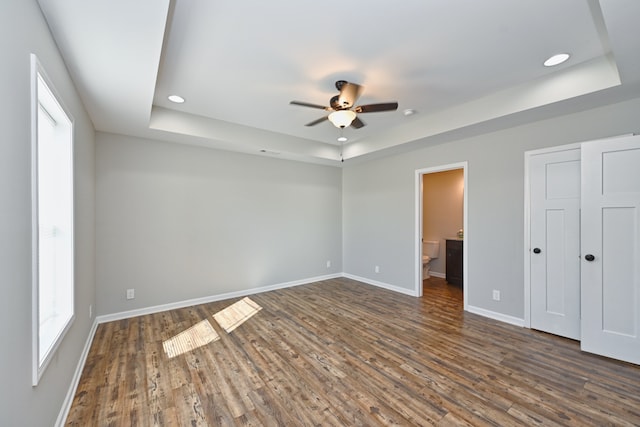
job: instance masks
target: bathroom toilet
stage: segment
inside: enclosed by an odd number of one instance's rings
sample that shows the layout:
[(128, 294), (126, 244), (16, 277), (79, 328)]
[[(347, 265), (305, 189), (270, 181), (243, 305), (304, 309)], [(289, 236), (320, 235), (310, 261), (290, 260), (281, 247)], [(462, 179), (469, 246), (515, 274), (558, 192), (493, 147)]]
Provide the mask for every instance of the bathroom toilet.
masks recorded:
[(423, 257), (422, 263), (423, 267), (423, 280), (429, 278), (430, 263), (432, 259), (436, 259), (439, 255), (440, 243), (439, 241), (423, 241), (422, 253)]

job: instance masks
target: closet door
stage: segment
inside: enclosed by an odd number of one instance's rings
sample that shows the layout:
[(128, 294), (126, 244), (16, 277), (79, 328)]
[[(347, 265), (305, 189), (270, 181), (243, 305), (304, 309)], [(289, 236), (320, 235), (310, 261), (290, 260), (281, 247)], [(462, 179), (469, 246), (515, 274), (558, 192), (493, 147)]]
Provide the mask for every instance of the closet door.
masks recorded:
[(531, 328), (578, 340), (580, 339), (580, 162), (580, 148), (540, 154), (532, 157), (529, 163), (530, 201), (530, 238), (531, 246), (529, 251), (530, 273), (530, 286)]
[(629, 136), (582, 144), (581, 194), (582, 198), (581, 226), (581, 299), (582, 303), (581, 346), (583, 350), (633, 363), (640, 364), (640, 136)]

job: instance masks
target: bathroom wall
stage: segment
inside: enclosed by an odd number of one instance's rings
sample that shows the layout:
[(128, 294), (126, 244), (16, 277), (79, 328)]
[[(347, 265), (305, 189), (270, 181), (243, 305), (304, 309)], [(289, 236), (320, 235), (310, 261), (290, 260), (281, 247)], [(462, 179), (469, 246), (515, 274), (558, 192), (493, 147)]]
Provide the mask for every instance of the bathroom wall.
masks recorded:
[(431, 273), (435, 276), (444, 277), (446, 269), (445, 258), (445, 243), (444, 238), (456, 236), (458, 231), (463, 227), (463, 204), (464, 184), (463, 169), (431, 173), (423, 175), (423, 241), (434, 240), (440, 242), (440, 248), (439, 257), (431, 261)]

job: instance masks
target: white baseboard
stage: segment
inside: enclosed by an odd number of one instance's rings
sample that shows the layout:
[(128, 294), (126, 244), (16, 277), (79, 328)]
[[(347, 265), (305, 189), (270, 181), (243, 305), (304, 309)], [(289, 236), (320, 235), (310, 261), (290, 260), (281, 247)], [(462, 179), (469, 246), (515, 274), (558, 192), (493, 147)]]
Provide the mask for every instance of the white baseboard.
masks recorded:
[(521, 327), (524, 327), (524, 319), (518, 318), (500, 313), (473, 306), (468, 306), (466, 311), (476, 314), (489, 318)]
[(431, 271), (429, 273), (430, 277), (431, 276), (439, 278), (446, 279), (446, 274), (444, 273), (442, 273)]
[(346, 273), (342, 273), (342, 277), (343, 277), (358, 281), (375, 286), (389, 290), (404, 294), (411, 296), (417, 296), (414, 289), (408, 289), (395, 286), (387, 283), (381, 282), (366, 278)]
[(96, 317), (90, 330), (71, 382), (70, 387), (67, 393), (55, 424), (56, 427), (62, 427), (64, 426), (72, 404), (84, 368), (95, 333), (97, 329), (98, 323)]
[(246, 296), (269, 291), (291, 287), (342, 277), (341, 273), (320, 276), (288, 282), (243, 290), (214, 295), (154, 306), (122, 312), (98, 316), (97, 319), (98, 323), (103, 323), (166, 311), (181, 308), (234, 298)]

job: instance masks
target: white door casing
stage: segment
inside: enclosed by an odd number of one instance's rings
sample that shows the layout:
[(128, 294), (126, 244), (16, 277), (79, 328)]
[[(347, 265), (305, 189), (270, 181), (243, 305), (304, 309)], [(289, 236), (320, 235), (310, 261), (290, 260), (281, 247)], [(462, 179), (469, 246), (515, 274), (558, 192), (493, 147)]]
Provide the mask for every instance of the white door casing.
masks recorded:
[(640, 365), (640, 136), (628, 136), (582, 144), (581, 197), (582, 201), (581, 226), (581, 300), (582, 310), (581, 333), (581, 348), (586, 351), (634, 363)]
[(530, 327), (536, 329), (577, 340), (580, 339), (580, 158), (580, 146), (574, 146), (565, 150), (546, 152), (529, 157), (530, 237), (529, 257), (530, 271)]

